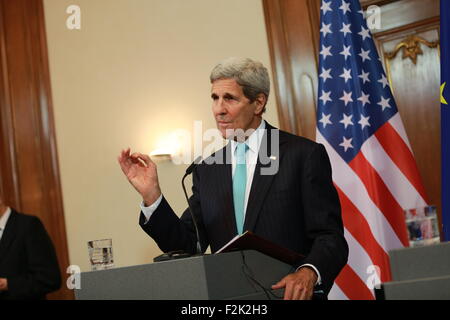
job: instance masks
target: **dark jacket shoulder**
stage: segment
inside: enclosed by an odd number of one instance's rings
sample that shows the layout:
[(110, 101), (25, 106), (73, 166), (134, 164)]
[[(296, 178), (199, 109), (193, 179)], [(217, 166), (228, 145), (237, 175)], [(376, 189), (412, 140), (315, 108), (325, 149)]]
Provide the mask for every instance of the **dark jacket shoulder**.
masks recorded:
[(40, 223), (40, 219), (37, 216), (29, 214), (19, 212), (16, 210), (12, 208), (11, 211), (11, 213), (16, 215), (16, 219), (22, 223), (28, 224), (39, 221)]
[(322, 155), (326, 154), (325, 147), (321, 144), (302, 136), (295, 135), (291, 133), (278, 129), (279, 131), (280, 149), (282, 145), (285, 152), (289, 153), (294, 156), (298, 156), (303, 159), (311, 159), (311, 157), (314, 153), (313, 159), (317, 155)]
[(9, 219), (8, 218), (7, 226), (10, 221), (15, 220), (15, 223), (20, 226), (20, 229), (22, 233), (27, 233), (30, 229), (38, 227), (39, 228), (44, 228), (44, 227), (40, 219), (36, 216), (19, 212), (15, 209), (11, 209), (11, 215)]

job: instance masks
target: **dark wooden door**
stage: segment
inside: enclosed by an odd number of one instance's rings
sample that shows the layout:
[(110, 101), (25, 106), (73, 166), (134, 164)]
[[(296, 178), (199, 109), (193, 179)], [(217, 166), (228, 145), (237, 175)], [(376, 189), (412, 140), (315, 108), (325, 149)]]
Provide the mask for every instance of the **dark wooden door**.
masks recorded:
[[(0, 191), (4, 196), (6, 203), (20, 211), (38, 216), (45, 226), (56, 248), (63, 280), (67, 278), (66, 270), (69, 265), (66, 234), (58, 165), (51, 97), (44, 16), (42, 0), (0, 0)], [(74, 294), (66, 288), (64, 280), (60, 291), (50, 294), (49, 298), (62, 299), (72, 299)]]

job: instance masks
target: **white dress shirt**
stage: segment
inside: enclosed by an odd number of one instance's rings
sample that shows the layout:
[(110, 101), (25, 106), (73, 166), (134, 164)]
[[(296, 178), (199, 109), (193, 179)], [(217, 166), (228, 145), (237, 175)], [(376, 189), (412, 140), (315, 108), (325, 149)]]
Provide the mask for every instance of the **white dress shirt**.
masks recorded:
[(11, 210), (8, 206), (3, 214), (0, 219), (0, 241), (2, 237), (2, 236), (6, 226), (8, 220), (11, 213)]
[[(245, 196), (244, 213), (244, 220), (245, 218), (246, 210), (251, 187), (256, 166), (258, 157), (259, 150), (264, 133), (266, 125), (263, 119), (260, 124), (256, 130), (248, 137), (245, 143), (247, 144), (249, 148), (246, 153), (246, 157), (247, 179)], [(162, 199), (162, 193), (159, 198), (151, 205), (147, 207), (145, 207), (143, 202), (140, 203), (141, 210), (145, 217), (145, 225), (148, 221), (153, 213), (158, 207)], [(236, 160), (235, 151), (238, 143), (234, 140), (230, 140), (231, 148), (232, 152), (231, 153), (232, 175), (233, 177), (235, 172), (236, 164)], [(321, 279), (319, 271), (312, 265), (308, 264), (300, 266), (297, 270), (303, 267), (311, 267), (316, 273), (318, 277), (316, 284), (321, 284)]]

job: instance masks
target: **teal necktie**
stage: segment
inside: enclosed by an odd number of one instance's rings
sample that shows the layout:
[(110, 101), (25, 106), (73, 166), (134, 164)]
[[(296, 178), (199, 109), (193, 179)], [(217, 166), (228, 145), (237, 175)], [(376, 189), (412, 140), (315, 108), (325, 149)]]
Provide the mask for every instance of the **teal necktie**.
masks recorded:
[(247, 179), (246, 156), (246, 151), (248, 150), (248, 146), (244, 143), (238, 143), (235, 151), (236, 163), (235, 172), (233, 178), (233, 198), (235, 214), (236, 222), (237, 226), (238, 234), (243, 234), (244, 217), (245, 195)]

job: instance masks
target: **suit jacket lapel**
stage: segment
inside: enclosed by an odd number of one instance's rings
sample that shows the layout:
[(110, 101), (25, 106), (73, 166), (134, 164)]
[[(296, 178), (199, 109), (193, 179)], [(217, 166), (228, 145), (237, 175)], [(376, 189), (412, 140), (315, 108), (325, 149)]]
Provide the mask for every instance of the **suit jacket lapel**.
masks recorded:
[[(272, 148), (272, 143), (277, 143), (277, 138), (272, 130), (278, 130), (270, 125), (266, 121), (266, 128), (260, 148), (254, 174), (250, 192), (245, 216), (244, 231), (247, 230), (254, 231), (255, 226), (265, 198), (276, 174), (267, 174), (268, 168), (279, 168), (282, 153), (278, 152), (283, 142), (279, 135), (279, 131), (275, 133), (281, 139), (278, 139), (279, 144), (277, 149), (275, 144)], [(262, 174), (264, 169), (266, 174)]]
[(12, 208), (11, 210), (11, 214), (9, 218), (5, 227), (5, 231), (4, 229), (2, 237), (0, 240), (0, 264), (5, 257), (9, 247), (14, 239), (17, 233), (17, 214)]

